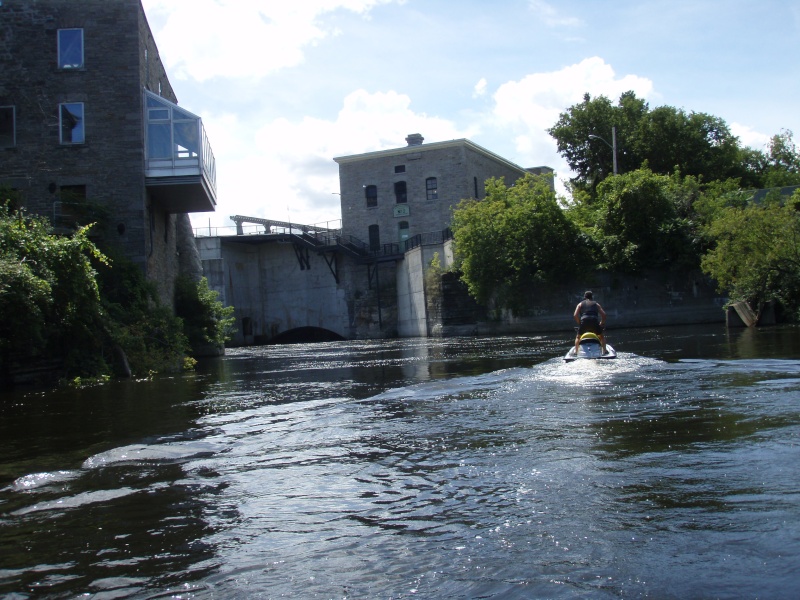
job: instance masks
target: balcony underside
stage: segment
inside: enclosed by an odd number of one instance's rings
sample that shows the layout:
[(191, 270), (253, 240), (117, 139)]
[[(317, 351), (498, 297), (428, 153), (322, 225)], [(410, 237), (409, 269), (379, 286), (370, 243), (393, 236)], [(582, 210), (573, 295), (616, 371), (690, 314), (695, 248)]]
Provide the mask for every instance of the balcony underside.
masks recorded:
[(152, 199), (159, 208), (171, 213), (184, 213), (211, 212), (215, 210), (216, 202), (215, 194), (202, 175), (185, 175), (181, 176), (147, 177), (146, 182), (147, 189)]

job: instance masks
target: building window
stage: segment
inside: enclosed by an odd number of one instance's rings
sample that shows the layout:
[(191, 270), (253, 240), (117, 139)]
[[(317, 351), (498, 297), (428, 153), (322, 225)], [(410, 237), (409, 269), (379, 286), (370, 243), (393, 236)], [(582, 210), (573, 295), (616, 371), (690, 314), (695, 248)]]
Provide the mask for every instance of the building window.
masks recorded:
[(84, 185), (61, 185), (59, 196), (63, 202), (80, 203), (85, 202), (87, 197), (86, 186)]
[(396, 203), (407, 203), (407, 187), (405, 181), (394, 182), (394, 190), (396, 199)]
[(87, 194), (85, 185), (62, 185), (59, 190), (58, 199), (54, 204), (53, 222), (56, 227), (75, 227), (86, 223), (90, 220), (90, 216), (86, 208), (86, 202)]
[(174, 149), (172, 137), (172, 118), (171, 107), (161, 99), (146, 95), (147, 109), (147, 159), (172, 159)]
[(368, 208), (372, 207), (376, 207), (378, 202), (377, 193), (377, 187), (374, 185), (366, 185), (365, 188), (366, 205)]
[(81, 144), (85, 142), (84, 116), (84, 103), (65, 103), (59, 105), (60, 142), (63, 144)]
[(0, 108), (0, 148), (9, 148), (15, 146), (15, 108), (12, 106), (4, 106)]
[(398, 224), (398, 239), (401, 244), (406, 241), (409, 237), (409, 223), (406, 221), (400, 221)]
[(426, 179), (426, 194), (427, 200), (434, 200), (438, 199), (438, 191), (437, 178), (431, 177)]
[(369, 245), (370, 251), (376, 251), (376, 252), (380, 250), (380, 241), (379, 226), (376, 224), (369, 226), (368, 231)]
[(474, 186), (474, 197), (475, 199), (479, 199), (478, 190), (478, 178), (474, 176), (473, 180)]
[(71, 69), (82, 68), (84, 65), (84, 56), (83, 29), (63, 29), (58, 31), (58, 67), (62, 69)]
[(397, 165), (399, 166), (395, 166), (394, 169), (395, 174), (405, 173), (406, 172), (405, 165)]

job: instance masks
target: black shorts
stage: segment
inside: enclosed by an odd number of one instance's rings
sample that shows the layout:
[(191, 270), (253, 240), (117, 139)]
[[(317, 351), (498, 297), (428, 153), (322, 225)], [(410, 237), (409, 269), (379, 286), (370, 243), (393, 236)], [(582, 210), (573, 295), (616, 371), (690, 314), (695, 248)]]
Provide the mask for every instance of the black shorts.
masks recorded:
[(584, 333), (589, 332), (601, 335), (603, 334), (603, 330), (600, 325), (598, 320), (591, 318), (586, 319), (582, 319), (579, 326), (578, 331), (578, 335), (582, 335)]

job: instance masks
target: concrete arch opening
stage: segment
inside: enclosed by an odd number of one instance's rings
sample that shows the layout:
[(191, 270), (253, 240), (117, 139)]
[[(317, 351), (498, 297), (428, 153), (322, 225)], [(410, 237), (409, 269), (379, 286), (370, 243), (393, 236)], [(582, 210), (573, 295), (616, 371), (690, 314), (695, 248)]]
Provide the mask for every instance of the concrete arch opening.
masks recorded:
[(318, 327), (306, 326), (291, 329), (280, 333), (269, 340), (267, 344), (284, 344), (307, 343), (312, 343), (336, 341), (341, 341), (346, 338), (328, 329)]

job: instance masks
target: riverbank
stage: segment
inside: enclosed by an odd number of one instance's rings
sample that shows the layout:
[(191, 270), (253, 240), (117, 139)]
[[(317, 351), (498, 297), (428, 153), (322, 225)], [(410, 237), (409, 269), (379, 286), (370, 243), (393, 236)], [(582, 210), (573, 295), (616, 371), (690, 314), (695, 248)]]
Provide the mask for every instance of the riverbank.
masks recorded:
[(565, 331), (573, 331), (575, 324), (572, 316), (576, 305), (582, 300), (584, 291), (592, 289), (595, 298), (604, 308), (608, 316), (608, 326), (615, 328), (629, 328), (678, 325), (722, 324), (726, 322), (725, 305), (729, 299), (717, 292), (713, 281), (698, 272), (679, 274), (652, 272), (637, 276), (627, 276), (598, 272), (583, 280), (556, 286), (542, 286), (531, 299), (526, 311), (517, 315), (508, 311), (494, 312), (489, 308), (478, 306), (468, 295), (465, 287), (454, 273), (445, 273), (442, 278), (442, 298), (437, 307), (429, 312), (431, 334), (445, 337), (467, 335), (513, 335)]

